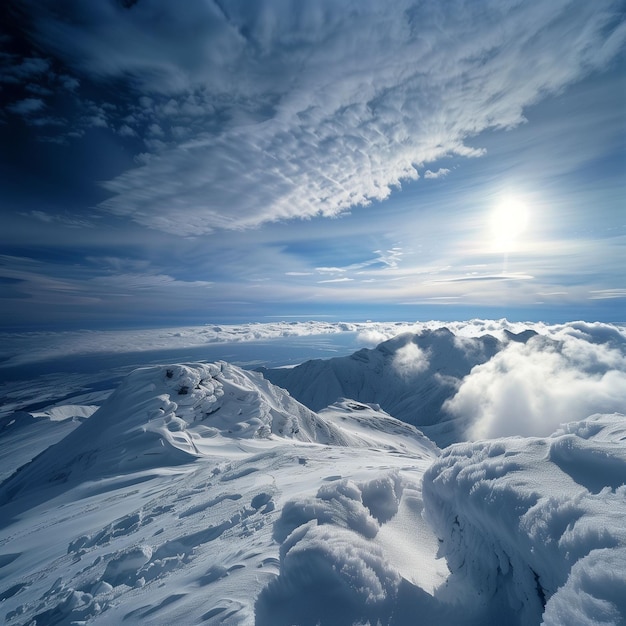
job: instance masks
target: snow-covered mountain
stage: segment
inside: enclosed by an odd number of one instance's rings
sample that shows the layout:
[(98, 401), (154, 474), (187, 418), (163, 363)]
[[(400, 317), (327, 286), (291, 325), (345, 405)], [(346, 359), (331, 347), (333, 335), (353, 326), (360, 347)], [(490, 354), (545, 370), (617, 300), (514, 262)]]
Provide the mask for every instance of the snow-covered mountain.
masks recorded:
[(404, 333), (381, 343), (374, 349), (363, 348), (351, 356), (311, 360), (293, 368), (260, 369), (266, 379), (289, 391), (292, 396), (316, 412), (343, 397), (355, 399), (362, 402), (379, 404), (385, 411), (406, 422), (417, 426), (441, 446), (463, 439), (466, 424), (453, 420), (451, 415), (443, 410), (443, 405), (457, 390), (463, 378), (477, 365), (487, 362), (510, 341), (524, 342), (537, 333), (528, 331), (515, 334), (505, 330), (506, 341), (499, 340), (489, 334), (475, 337), (462, 337), (456, 335), (445, 327), (416, 333)]
[(71, 482), (101, 479), (120, 474), (188, 463), (207, 453), (204, 442), (212, 440), (216, 435), (235, 436), (239, 439), (266, 437), (273, 433), (305, 441), (344, 444), (345, 440), (336, 428), (257, 375), (222, 362), (214, 364), (203, 364), (160, 366), (135, 370), (92, 416), (55, 445), (48, 448), (27, 465), (22, 467), (0, 486), (0, 505), (19, 502), (26, 493), (32, 503), (33, 493), (48, 498)]
[[(116, 390), (74, 395), (70, 405), (50, 399), (50, 405), (5, 415), (0, 424), (0, 617), (8, 624), (204, 624), (311, 625), (394, 624), (523, 625), (625, 624), (626, 618), (626, 416), (623, 411), (575, 417), (577, 409), (626, 407), (626, 352), (621, 329), (579, 324), (543, 337), (532, 334), (469, 337), (438, 328), (401, 336), (347, 358), (274, 372), (290, 373), (318, 404), (315, 412), (258, 374), (223, 362), (148, 366), (129, 373)], [(414, 426), (390, 414), (391, 404), (401, 411), (438, 409), (461, 434), (460, 424), (486, 428), (553, 429), (542, 436), (497, 437), (456, 443), (442, 450)], [(553, 428), (556, 420), (565, 413), (577, 419)], [(500, 412), (507, 407), (516, 420), (503, 423)], [(533, 381), (534, 396), (527, 398), (527, 381)], [(336, 400), (353, 388), (362, 393)], [(519, 407), (520, 390), (527, 401)]]
[[(66, 624), (100, 619), (103, 623), (254, 623), (255, 599), (278, 572), (281, 545), (298, 528), (301, 533), (314, 522), (340, 528), (353, 541), (361, 541), (362, 558), (369, 562), (375, 549), (382, 564), (382, 548), (373, 546), (381, 526), (396, 516), (404, 494), (417, 489), (421, 475), (439, 450), (417, 430), (368, 405), (345, 401), (317, 415), (257, 375), (224, 363), (164, 366), (133, 371), (93, 415), (17, 471), (1, 485), (0, 598), (4, 618), (8, 624)], [(353, 562), (337, 547), (336, 562)], [(435, 552), (433, 535), (420, 550)], [(258, 602), (266, 611), (274, 590)], [(436, 565), (429, 576), (442, 577), (443, 565)], [(392, 581), (399, 582), (401, 576), (393, 569)], [(416, 525), (427, 528), (421, 518)]]

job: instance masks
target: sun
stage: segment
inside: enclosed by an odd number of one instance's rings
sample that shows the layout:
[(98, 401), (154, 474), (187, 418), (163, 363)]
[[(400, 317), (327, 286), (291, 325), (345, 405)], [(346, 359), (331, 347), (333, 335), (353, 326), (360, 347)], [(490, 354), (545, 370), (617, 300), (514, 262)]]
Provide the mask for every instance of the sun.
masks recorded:
[(526, 230), (528, 225), (529, 215), (528, 209), (526, 204), (521, 198), (514, 196), (506, 196), (498, 201), (494, 207), (489, 217), (490, 231), (492, 247), (495, 252), (502, 252), (507, 253), (513, 251), (519, 244), (520, 238)]

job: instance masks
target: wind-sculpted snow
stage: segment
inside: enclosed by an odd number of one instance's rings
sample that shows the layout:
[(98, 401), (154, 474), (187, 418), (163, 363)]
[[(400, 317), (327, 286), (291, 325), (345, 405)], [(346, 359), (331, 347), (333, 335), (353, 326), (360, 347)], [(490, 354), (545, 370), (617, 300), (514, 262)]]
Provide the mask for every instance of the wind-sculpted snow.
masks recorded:
[(28, 465), (21, 468), (0, 486), (0, 503), (6, 503), (17, 498), (25, 492), (37, 491), (49, 495), (51, 489), (76, 481), (94, 480), (122, 473), (187, 463), (208, 453), (206, 443), (219, 434), (238, 438), (267, 437), (273, 434), (308, 441), (344, 443), (339, 431), (256, 374), (222, 362), (213, 364), (157, 366), (135, 370), (90, 418), (54, 446), (47, 449)]
[[(445, 578), (445, 562), (435, 559), (436, 539), (421, 518), (420, 478), (439, 450), (417, 430), (389, 416), (375, 406), (344, 400), (317, 416), (259, 376), (222, 363), (154, 367), (135, 371), (88, 420), (2, 485), (0, 547), (0, 614), (8, 625), (45, 624), (288, 624), (309, 605), (308, 619), (336, 625), (336, 617), (390, 616), (407, 585), (417, 591), (417, 582), (431, 590)], [(409, 549), (394, 551), (394, 542), (407, 543), (418, 533), (421, 540)], [(415, 570), (411, 559), (423, 560), (428, 566)], [(325, 590), (332, 595), (319, 601)]]
[[(261, 625), (333, 623), (353, 623), (356, 619), (369, 620), (381, 619), (387, 622), (393, 610), (401, 579), (399, 572), (387, 560), (382, 549), (371, 542), (380, 529), (380, 522), (389, 520), (397, 513), (402, 493), (402, 485), (398, 476), (391, 474), (366, 483), (343, 480), (322, 487), (314, 498), (295, 500), (287, 503), (274, 527), (274, 538), (280, 542), (280, 576), (263, 591), (257, 604), (257, 623)], [(319, 596), (325, 597), (325, 606), (319, 606)]]
[(549, 438), (510, 438), (455, 445), (448, 448), (425, 474), (423, 488), (426, 515), (442, 541), (441, 551), (447, 559), (452, 575), (448, 582), (450, 593), (478, 594), (487, 601), (498, 594), (506, 594), (512, 607), (519, 612), (522, 624), (623, 624), (626, 617), (626, 429), (626, 415), (594, 415), (581, 422), (569, 424)]

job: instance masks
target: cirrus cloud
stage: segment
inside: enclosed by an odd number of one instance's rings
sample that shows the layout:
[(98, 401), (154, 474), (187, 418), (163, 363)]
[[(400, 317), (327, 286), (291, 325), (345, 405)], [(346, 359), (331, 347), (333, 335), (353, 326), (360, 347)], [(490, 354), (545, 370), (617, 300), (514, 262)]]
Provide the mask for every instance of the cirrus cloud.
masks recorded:
[(36, 3), (35, 34), (40, 43), (57, 52), (76, 73), (96, 79), (129, 81), (138, 97), (126, 115), (127, 132), (159, 127), (159, 140), (146, 133), (146, 150), (135, 167), (104, 183), (111, 196), (100, 208), (146, 226), (190, 237), (223, 228), (239, 230), (282, 219), (337, 215), (351, 208), (387, 198), (402, 182), (418, 179), (418, 168), (449, 156), (481, 156), (482, 150), (468, 145), (468, 139), (488, 128), (507, 129), (524, 122), (523, 108), (605, 66), (620, 51), (626, 32), (618, 17), (619, 1), (556, 0), (550, 3), (458, 2), (452, 10), (439, 4), (401, 0), (392, 6), (375, 0), (339, 3), (328, 0), (313, 3), (265, 1), (192, 4), (183, 9), (163, 0), (126, 6), (121, 3), (70, 3), (72, 19), (61, 18), (53, 2)]

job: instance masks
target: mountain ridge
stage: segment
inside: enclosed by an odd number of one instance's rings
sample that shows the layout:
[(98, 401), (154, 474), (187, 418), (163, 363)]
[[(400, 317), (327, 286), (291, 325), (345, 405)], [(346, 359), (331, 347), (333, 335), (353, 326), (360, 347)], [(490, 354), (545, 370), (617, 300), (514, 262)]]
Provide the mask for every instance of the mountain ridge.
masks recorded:
[(465, 425), (445, 411), (443, 404), (454, 394), (462, 379), (476, 366), (486, 362), (511, 341), (524, 343), (537, 334), (534, 330), (506, 334), (507, 341), (502, 341), (488, 334), (477, 337), (460, 337), (444, 327), (419, 333), (406, 332), (381, 343), (373, 349), (363, 348), (348, 356), (321, 360), (311, 360), (292, 368), (257, 368), (266, 379), (285, 389), (301, 403), (317, 412), (340, 398), (351, 398), (360, 402), (377, 403), (389, 414), (420, 429), (441, 447), (462, 439)]

